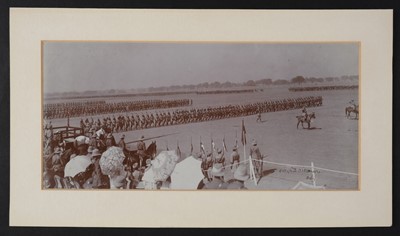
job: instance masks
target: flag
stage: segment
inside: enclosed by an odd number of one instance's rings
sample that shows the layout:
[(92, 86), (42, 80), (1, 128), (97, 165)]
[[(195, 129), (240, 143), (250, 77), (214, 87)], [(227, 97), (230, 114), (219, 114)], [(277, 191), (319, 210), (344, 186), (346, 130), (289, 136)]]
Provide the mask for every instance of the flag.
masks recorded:
[(227, 149), (225, 141), (225, 136), (223, 139), (223, 147), (225, 152), (227, 152)]
[(192, 154), (193, 153), (193, 149), (192, 138), (191, 139), (191, 148), (190, 153)]
[(205, 151), (204, 144), (203, 146), (201, 139), (201, 135), (200, 138), (200, 151), (204, 153), (205, 155)]
[(235, 147), (238, 147), (237, 132), (237, 129), (236, 131), (235, 142)]
[(241, 140), (243, 145), (246, 145), (247, 141), (246, 140), (246, 130), (244, 124), (244, 120), (242, 120), (242, 131)]
[(179, 143), (177, 140), (177, 151), (176, 152), (179, 157), (181, 157), (181, 151), (179, 147)]

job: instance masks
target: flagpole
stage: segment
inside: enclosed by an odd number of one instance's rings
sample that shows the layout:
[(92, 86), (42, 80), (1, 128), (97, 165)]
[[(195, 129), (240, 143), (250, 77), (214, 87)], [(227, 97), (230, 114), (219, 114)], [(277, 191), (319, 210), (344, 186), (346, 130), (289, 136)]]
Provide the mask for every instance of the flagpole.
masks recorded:
[(201, 140), (201, 135), (200, 137), (200, 150), (205, 156), (206, 154), (206, 152), (203, 144)]
[(192, 138), (192, 136), (191, 139), (191, 147), (190, 152), (192, 156), (193, 150)]

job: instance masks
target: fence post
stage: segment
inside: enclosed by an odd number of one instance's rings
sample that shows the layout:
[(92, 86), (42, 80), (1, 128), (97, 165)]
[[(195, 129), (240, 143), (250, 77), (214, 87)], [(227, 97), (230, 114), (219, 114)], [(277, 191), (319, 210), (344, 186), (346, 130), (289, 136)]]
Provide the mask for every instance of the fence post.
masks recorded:
[(314, 165), (312, 161), (311, 164), (312, 178), (313, 186), (316, 187), (316, 177), (315, 176)]

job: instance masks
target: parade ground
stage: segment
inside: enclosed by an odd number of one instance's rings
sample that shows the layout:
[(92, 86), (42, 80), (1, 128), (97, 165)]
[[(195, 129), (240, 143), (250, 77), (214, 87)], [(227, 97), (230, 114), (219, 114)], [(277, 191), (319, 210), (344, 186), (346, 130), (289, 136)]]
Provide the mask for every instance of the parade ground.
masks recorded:
[[(310, 129), (296, 128), (297, 122), (296, 116), (301, 115), (301, 109), (275, 112), (262, 113), (261, 122), (256, 121), (256, 115), (195, 123), (168, 126), (121, 132), (113, 134), (117, 142), (124, 133), (128, 149), (135, 149), (135, 143), (129, 143), (137, 140), (143, 135), (146, 139), (156, 137), (145, 142), (157, 141), (157, 152), (165, 150), (175, 150), (179, 147), (182, 154), (181, 160), (191, 155), (191, 150), (193, 145), (193, 154), (200, 151), (200, 141), (209, 152), (214, 141), (216, 148), (223, 148), (223, 140), (225, 140), (227, 151), (225, 150), (226, 164), (229, 165), (229, 157), (232, 151), (232, 147), (237, 143), (241, 160), (244, 160), (244, 148), (241, 141), (242, 125), (242, 119), (245, 126), (247, 143), (245, 152), (248, 157), (251, 142), (254, 138), (263, 156), (263, 177), (259, 179), (257, 185), (250, 179), (245, 184), (249, 190), (288, 190), (292, 189), (301, 182), (307, 185), (318, 186), (328, 190), (357, 190), (359, 185), (358, 178), (359, 166), (362, 162), (359, 158), (358, 146), (359, 134), (358, 119), (345, 117), (345, 107), (350, 106), (349, 101), (354, 100), (358, 103), (358, 89), (344, 90), (290, 92), (287, 87), (267, 87), (259, 92), (236, 94), (184, 94), (148, 97), (130, 97), (52, 100), (43, 103), (102, 100), (110, 102), (159, 99), (163, 100), (174, 99), (193, 99), (193, 106), (157, 110), (169, 110), (213, 107), (232, 104), (245, 104), (270, 100), (316, 96), (323, 96), (323, 106), (307, 108), (309, 112), (315, 112), (316, 119), (312, 121)], [(92, 119), (101, 119), (106, 116), (140, 114), (156, 110), (148, 110), (135, 112), (97, 115)], [(90, 117), (73, 117), (69, 119), (70, 126), (79, 127), (79, 121)], [(67, 119), (51, 119), (53, 127), (67, 125)], [(225, 180), (233, 179), (233, 175), (228, 166), (225, 171)], [(316, 168), (311, 172), (311, 164)]]

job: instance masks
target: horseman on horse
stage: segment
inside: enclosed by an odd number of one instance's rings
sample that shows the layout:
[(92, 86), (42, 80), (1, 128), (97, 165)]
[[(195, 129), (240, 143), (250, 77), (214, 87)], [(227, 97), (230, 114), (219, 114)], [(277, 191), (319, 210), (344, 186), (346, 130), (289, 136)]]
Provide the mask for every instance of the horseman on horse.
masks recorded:
[(308, 115), (307, 110), (305, 106), (303, 106), (302, 111), (302, 115), (304, 119), (306, 119)]
[(303, 129), (304, 127), (304, 123), (307, 123), (308, 125), (308, 129), (310, 129), (310, 124), (313, 118), (314, 120), (316, 117), (314, 112), (308, 113), (305, 106), (302, 110), (302, 115), (300, 116), (296, 116), (297, 120), (298, 118), (297, 128), (297, 130), (299, 125), (301, 122)]
[(352, 105), (353, 106), (349, 106), (345, 108), (345, 112), (346, 118), (350, 118), (350, 116), (352, 112), (355, 113), (356, 116), (355, 119), (358, 119), (358, 115), (359, 111), (358, 110), (358, 105), (354, 102), (356, 101), (352, 100), (348, 103)]

